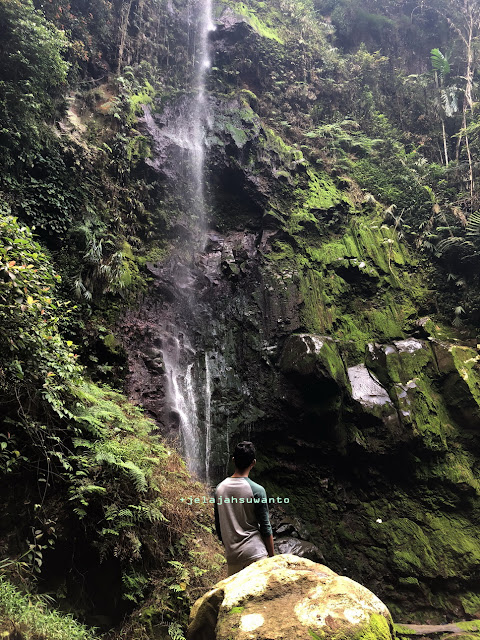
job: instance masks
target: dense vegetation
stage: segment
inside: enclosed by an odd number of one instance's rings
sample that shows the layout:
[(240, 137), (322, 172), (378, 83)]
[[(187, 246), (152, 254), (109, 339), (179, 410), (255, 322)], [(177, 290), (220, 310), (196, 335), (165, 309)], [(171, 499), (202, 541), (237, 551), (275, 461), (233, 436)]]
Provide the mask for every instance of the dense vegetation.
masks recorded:
[[(155, 425), (122, 396), (126, 360), (114, 328), (119, 315), (148, 290), (150, 278), (146, 263), (164, 258), (175, 239), (178, 202), (151, 164), (151, 142), (141, 126), (142, 105), (164, 104), (188, 90), (195, 42), (184, 14), (187, 1), (113, 0), (0, 0), (0, 397), (0, 507), (6, 515), (0, 526), (0, 630), (10, 630), (12, 618), (27, 638), (40, 633), (46, 639), (91, 637), (91, 632), (49, 611), (51, 601), (22, 591), (54, 594), (54, 605), (102, 629), (123, 624), (121, 637), (148, 637), (154, 627), (180, 639), (190, 602), (219, 575), (221, 560), (211, 532), (211, 516), (199, 506), (178, 508), (177, 495), (196, 489), (178, 455), (155, 434)], [(480, 9), (474, 0), (435, 0), (429, 6), (408, 1), (332, 0), (220, 0), (216, 7), (218, 18), (228, 6), (246, 21), (245, 37), (232, 48), (219, 46), (209, 82), (212, 95), (220, 102), (241, 94), (244, 128), (256, 128), (257, 116), (267, 128), (265, 161), (289, 187), (297, 187), (290, 175), (304, 159), (324, 172), (326, 192), (331, 178), (348, 186), (359, 201), (367, 194), (385, 206), (385, 220), (418, 253), (433, 290), (439, 318), (475, 339), (480, 325), (480, 200), (479, 196), (480, 126), (477, 104), (480, 31)], [(285, 233), (292, 236), (306, 221), (298, 214), (285, 223)], [(74, 566), (86, 566), (85, 585), (75, 588)], [(109, 599), (102, 594), (102, 572), (115, 584)], [(244, 131), (230, 128), (229, 133), (242, 143)], [(341, 223), (333, 217), (329, 230)], [(212, 34), (215, 48), (221, 36)]]

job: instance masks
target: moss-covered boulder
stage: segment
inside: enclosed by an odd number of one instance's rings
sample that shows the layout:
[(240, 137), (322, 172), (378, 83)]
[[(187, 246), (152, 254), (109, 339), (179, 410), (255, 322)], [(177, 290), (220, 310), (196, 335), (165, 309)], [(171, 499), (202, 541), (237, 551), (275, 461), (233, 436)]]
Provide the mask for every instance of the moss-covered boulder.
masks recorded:
[(330, 379), (341, 385), (347, 385), (345, 367), (336, 345), (331, 337), (311, 334), (292, 334), (286, 341), (280, 362), (280, 369), (285, 373), (296, 373), (302, 376), (314, 375), (320, 378)]
[(389, 640), (394, 636), (391, 617), (387, 608), (376, 596), (361, 585), (348, 578), (340, 576), (327, 567), (293, 555), (285, 554), (262, 560), (251, 565), (242, 571), (220, 582), (194, 604), (191, 614), (191, 620), (187, 636), (189, 640), (256, 640), (312, 638), (354, 640)]

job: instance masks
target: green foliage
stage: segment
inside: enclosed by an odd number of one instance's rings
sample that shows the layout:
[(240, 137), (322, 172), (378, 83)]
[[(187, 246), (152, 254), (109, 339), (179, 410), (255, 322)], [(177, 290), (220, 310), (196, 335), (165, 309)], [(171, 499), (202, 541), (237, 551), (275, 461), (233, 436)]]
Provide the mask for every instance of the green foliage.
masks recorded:
[(454, 253), (457, 258), (462, 262), (471, 264), (477, 261), (480, 250), (480, 210), (469, 214), (464, 232), (460, 235), (450, 235), (439, 242), (436, 249), (442, 254)]
[(439, 74), (439, 75), (443, 80), (450, 72), (450, 65), (447, 58), (444, 56), (438, 48), (436, 48), (431, 50), (431, 59), (432, 69)]
[(57, 112), (56, 100), (61, 94), (69, 65), (64, 60), (62, 55), (68, 45), (68, 41), (63, 31), (58, 30), (37, 11), (30, 0), (1, 0), (0, 5), (0, 67), (2, 71), (0, 79), (0, 137), (1, 149), (0, 156), (3, 166), (17, 165), (20, 160), (25, 160), (32, 146), (39, 143), (41, 136), (42, 123), (54, 117)]
[[(53, 270), (49, 258), (34, 239), (30, 230), (21, 224), (5, 210), (0, 217), (0, 318), (4, 330), (0, 337), (0, 351), (2, 358), (2, 366), (0, 370), (0, 387), (7, 398), (15, 398), (20, 405), (29, 397), (51, 414), (61, 418), (72, 417), (64, 402), (70, 386), (76, 380), (80, 372), (75, 355), (72, 350), (73, 344), (62, 339), (58, 331), (60, 316), (68, 312), (68, 306), (56, 298), (55, 288), (60, 278)], [(27, 428), (37, 428), (30, 422)]]
[(185, 640), (185, 637), (183, 633), (182, 629), (180, 625), (176, 623), (171, 623), (168, 628), (168, 633), (172, 640)]
[(134, 570), (130, 572), (122, 574), (122, 580), (124, 588), (124, 598), (136, 604), (140, 602), (149, 584), (149, 579), (144, 575)]
[(275, 30), (268, 26), (258, 18), (255, 12), (243, 2), (236, 2), (234, 6), (235, 11), (243, 16), (247, 17), (249, 23), (258, 34), (266, 38), (275, 40), (280, 43), (284, 43), (279, 35), (275, 31)]
[[(93, 631), (75, 621), (72, 616), (48, 609), (46, 598), (30, 594), (23, 594), (4, 577), (0, 574), (0, 631), (7, 625), (7, 631), (14, 633), (14, 629), (18, 629), (26, 640), (45, 636), (49, 640), (94, 640), (97, 636)], [(9, 630), (10, 622), (12, 626)]]
[(326, 147), (335, 159), (339, 162), (342, 157), (347, 158), (349, 153), (358, 156), (365, 156), (371, 154), (377, 146), (381, 145), (383, 141), (381, 138), (373, 139), (369, 137), (361, 130), (358, 122), (347, 118), (341, 122), (335, 122), (319, 126), (305, 134), (306, 137), (312, 139), (323, 139)]

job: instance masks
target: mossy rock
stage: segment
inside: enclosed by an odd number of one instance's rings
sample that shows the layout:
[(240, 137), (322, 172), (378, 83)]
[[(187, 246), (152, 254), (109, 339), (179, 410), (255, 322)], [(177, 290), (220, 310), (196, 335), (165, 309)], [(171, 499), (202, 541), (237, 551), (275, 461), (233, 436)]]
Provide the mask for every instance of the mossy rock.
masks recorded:
[(265, 640), (273, 638), (288, 640), (311, 637), (326, 640), (391, 640), (393, 636), (393, 625), (390, 614), (384, 604), (363, 586), (345, 577), (338, 575), (327, 567), (289, 554), (283, 554), (255, 562), (240, 572), (222, 581), (195, 603), (190, 616), (191, 621), (187, 634), (188, 640), (208, 637), (214, 640)]
[(332, 380), (343, 386), (348, 386), (345, 367), (334, 341), (329, 337), (310, 334), (293, 334), (287, 340), (284, 347), (279, 365), (282, 372), (287, 373), (294, 373), (304, 376), (312, 376)]

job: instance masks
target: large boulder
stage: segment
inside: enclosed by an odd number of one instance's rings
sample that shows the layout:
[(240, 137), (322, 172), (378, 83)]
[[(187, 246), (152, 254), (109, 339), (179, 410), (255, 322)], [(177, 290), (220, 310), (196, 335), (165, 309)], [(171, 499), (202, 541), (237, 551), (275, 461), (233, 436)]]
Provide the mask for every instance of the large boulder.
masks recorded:
[(188, 640), (308, 640), (312, 638), (352, 640), (359, 638), (366, 640), (389, 640), (394, 637), (392, 621), (388, 609), (376, 596), (363, 586), (346, 577), (340, 576), (327, 567), (290, 554), (285, 554), (263, 559), (254, 563), (240, 572), (220, 582), (194, 604), (192, 608), (187, 636)]

